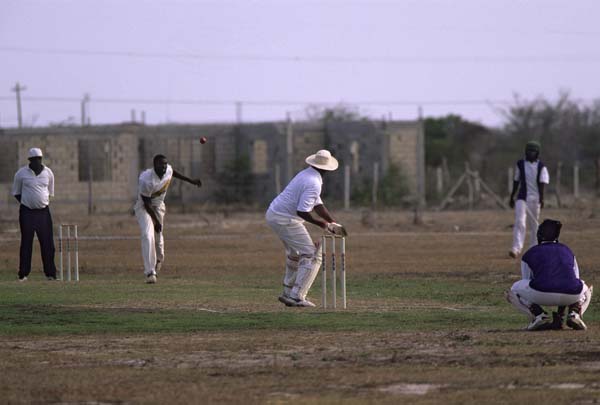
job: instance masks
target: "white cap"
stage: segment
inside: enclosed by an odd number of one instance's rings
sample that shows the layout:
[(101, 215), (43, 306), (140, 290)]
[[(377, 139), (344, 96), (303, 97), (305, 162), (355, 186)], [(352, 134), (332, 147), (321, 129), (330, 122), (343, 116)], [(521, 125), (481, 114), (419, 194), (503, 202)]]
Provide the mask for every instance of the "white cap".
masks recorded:
[(38, 157), (42, 157), (43, 156), (42, 151), (40, 148), (30, 148), (28, 154), (28, 158)]
[(338, 167), (338, 162), (331, 154), (328, 150), (320, 150), (315, 154), (311, 155), (306, 158), (305, 162), (314, 167), (325, 170), (330, 171), (336, 170)]

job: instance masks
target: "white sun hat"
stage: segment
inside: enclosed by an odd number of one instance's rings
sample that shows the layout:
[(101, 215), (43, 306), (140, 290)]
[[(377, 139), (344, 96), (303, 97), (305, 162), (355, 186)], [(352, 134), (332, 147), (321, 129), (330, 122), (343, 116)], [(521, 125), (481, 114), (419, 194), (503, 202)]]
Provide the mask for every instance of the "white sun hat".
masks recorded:
[(334, 158), (328, 150), (319, 150), (317, 153), (309, 156), (305, 159), (305, 162), (310, 165), (319, 169), (330, 171), (333, 171), (337, 169), (339, 165), (337, 159)]
[(28, 158), (38, 157), (42, 157), (43, 156), (42, 151), (40, 148), (30, 148), (28, 154)]

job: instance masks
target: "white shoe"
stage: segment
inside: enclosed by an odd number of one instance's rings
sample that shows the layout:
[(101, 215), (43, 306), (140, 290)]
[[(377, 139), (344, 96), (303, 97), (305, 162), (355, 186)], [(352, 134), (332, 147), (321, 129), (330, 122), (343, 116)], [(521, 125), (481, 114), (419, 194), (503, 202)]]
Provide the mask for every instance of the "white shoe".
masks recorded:
[(278, 300), (284, 304), (289, 307), (297, 306), (297, 305), (296, 301), (287, 295), (285, 294), (283, 294), (278, 297)]
[(18, 280), (19, 282), (23, 282), (27, 281), (27, 277), (26, 276), (22, 278), (19, 278)]
[(552, 320), (551, 319), (547, 314), (543, 313), (534, 318), (532, 322), (527, 326), (527, 330), (532, 331), (539, 330), (549, 326), (550, 325)]
[(153, 284), (157, 282), (157, 278), (155, 274), (151, 274), (146, 277), (146, 283), (149, 284)]
[(155, 269), (155, 273), (158, 274), (162, 267), (162, 263), (161, 261), (157, 261), (156, 264)]
[(579, 314), (573, 311), (568, 314), (566, 325), (575, 330), (586, 330), (587, 328), (586, 324), (584, 323)]
[(306, 299), (294, 298), (291, 299), (295, 302), (295, 305), (293, 306), (302, 307), (316, 307), (316, 305), (310, 301)]

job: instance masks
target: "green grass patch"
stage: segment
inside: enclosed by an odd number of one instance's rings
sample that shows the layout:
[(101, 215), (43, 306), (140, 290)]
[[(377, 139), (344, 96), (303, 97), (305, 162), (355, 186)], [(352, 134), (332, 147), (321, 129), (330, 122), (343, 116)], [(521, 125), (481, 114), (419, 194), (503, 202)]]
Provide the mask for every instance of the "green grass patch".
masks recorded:
[(222, 332), (226, 331), (257, 330), (347, 331), (351, 332), (368, 331), (422, 331), (482, 328), (515, 327), (515, 316), (504, 314), (491, 315), (481, 312), (459, 312), (435, 309), (424, 311), (404, 310), (377, 313), (367, 312), (333, 312), (293, 309), (287, 312), (252, 312), (214, 313), (190, 310), (144, 310), (120, 308), (110, 309), (84, 309), (54, 306), (15, 305), (2, 308), (4, 312), (0, 318), (0, 335), (32, 335), (150, 333), (184, 333), (206, 331)]
[[(223, 280), (198, 277), (166, 278), (155, 285), (146, 285), (137, 277), (132, 276), (107, 279), (97, 274), (79, 283), (36, 281), (20, 283), (13, 280), (0, 282), (0, 335), (35, 335), (121, 333), (179, 333), (201, 331), (277, 330), (354, 331), (416, 331), (478, 329), (518, 329), (524, 326), (525, 318), (512, 310), (502, 297), (502, 287), (475, 281), (444, 280), (441, 276), (422, 278), (405, 278), (393, 275), (385, 276), (369, 275), (354, 277), (348, 285), (350, 309), (346, 310), (328, 311), (317, 309), (283, 308), (275, 299), (280, 292), (279, 279), (254, 277)], [(320, 298), (320, 287), (317, 282), (312, 291), (312, 297)], [(595, 311), (590, 311), (591, 316), (586, 315), (586, 319), (596, 320)], [(381, 304), (382, 311), (372, 310)]]

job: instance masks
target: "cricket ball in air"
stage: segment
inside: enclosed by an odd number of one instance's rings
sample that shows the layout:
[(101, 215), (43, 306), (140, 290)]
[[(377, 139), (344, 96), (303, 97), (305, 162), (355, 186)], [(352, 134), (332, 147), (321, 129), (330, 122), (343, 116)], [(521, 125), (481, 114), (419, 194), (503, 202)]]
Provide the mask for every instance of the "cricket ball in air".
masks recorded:
[(205, 144), (207, 142), (207, 138), (205, 137), (201, 137), (200, 139), (200, 143), (203, 144)]

